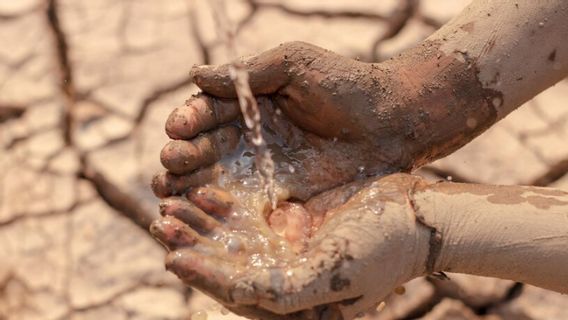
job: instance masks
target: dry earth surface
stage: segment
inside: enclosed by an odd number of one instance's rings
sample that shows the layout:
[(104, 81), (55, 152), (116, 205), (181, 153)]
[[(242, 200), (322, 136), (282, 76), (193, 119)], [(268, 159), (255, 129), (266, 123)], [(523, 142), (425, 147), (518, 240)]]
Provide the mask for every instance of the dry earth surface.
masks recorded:
[[(210, 299), (183, 286), (162, 268), (163, 250), (144, 229), (157, 213), (157, 203), (148, 187), (152, 173), (160, 169), (158, 154), (166, 139), (162, 127), (169, 112), (196, 91), (187, 74), (193, 64), (222, 63), (224, 55), (217, 40), (207, 1), (165, 0), (0, 0), (0, 255), (0, 319), (189, 319), (193, 313), (206, 308), (210, 319), (238, 319), (233, 315), (226, 315)], [(399, 1), (335, 0), (229, 1), (231, 17), (239, 24), (238, 41), (242, 55), (258, 52), (290, 40), (304, 40), (362, 60), (379, 61), (417, 43), (462, 9), (468, 1), (445, 0)], [(544, 185), (568, 189), (568, 81), (563, 81), (534, 99), (467, 146), (421, 171), (428, 178), (487, 183)], [(568, 296), (504, 280), (450, 274), (451, 282), (421, 277), (407, 284), (405, 294), (389, 296), (382, 311), (369, 313), (365, 319), (568, 319)]]

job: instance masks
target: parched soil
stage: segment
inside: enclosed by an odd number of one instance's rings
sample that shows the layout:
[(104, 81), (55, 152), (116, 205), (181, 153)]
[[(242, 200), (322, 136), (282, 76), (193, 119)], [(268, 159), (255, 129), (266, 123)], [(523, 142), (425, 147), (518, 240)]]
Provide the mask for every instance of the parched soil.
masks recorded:
[[(193, 64), (222, 63), (225, 55), (215, 37), (214, 25), (206, 0), (196, 1), (192, 7), (187, 0), (154, 1), (106, 0), (24, 0), (0, 2), (0, 197), (0, 319), (188, 319), (195, 311), (208, 310), (209, 319), (234, 319), (200, 293), (183, 287), (175, 277), (163, 271), (163, 250), (146, 232), (150, 221), (157, 216), (157, 202), (149, 188), (152, 173), (160, 170), (159, 152), (168, 139), (163, 130), (168, 113), (198, 90), (190, 83), (189, 70)], [(252, 54), (291, 40), (306, 41), (363, 61), (380, 61), (416, 44), (461, 10), (469, 1), (424, 0), (420, 1), (261, 1), (230, 1), (230, 15), (237, 23), (241, 54)], [(418, 172), (430, 178), (469, 182), (550, 186), (568, 189), (568, 81), (563, 81), (536, 97), (459, 151)], [(449, 274), (450, 281), (422, 278), (407, 283), (404, 295), (392, 294), (381, 312), (370, 312), (365, 319), (568, 319), (568, 297), (541, 289), (504, 280)]]

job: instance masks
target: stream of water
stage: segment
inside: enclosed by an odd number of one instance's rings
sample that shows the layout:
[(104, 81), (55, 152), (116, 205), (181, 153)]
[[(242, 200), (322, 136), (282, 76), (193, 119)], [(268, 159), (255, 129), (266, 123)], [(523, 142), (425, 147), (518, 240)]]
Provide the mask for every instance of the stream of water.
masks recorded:
[(251, 134), (251, 140), (255, 153), (255, 165), (260, 177), (262, 187), (268, 198), (273, 209), (275, 209), (277, 204), (277, 198), (275, 188), (274, 176), (275, 166), (265, 140), (262, 135), (261, 116), (256, 99), (253, 94), (249, 84), (249, 75), (244, 64), (239, 61), (235, 38), (235, 30), (228, 17), (224, 0), (213, 0), (212, 2), (215, 21), (216, 22), (217, 32), (225, 47), (230, 64), (230, 76), (235, 88), (237, 94), (240, 107), (245, 123)]

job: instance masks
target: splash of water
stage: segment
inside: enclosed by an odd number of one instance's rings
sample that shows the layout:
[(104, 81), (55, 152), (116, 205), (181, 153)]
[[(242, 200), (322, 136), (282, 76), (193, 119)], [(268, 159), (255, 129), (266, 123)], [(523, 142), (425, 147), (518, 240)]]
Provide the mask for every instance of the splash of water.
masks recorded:
[(239, 61), (236, 47), (234, 26), (230, 23), (227, 14), (224, 0), (214, 0), (212, 2), (217, 31), (225, 46), (228, 58), (231, 63), (229, 69), (231, 79), (233, 82), (238, 98), (240, 108), (247, 127), (251, 133), (251, 142), (255, 151), (255, 164), (260, 177), (261, 184), (271, 204), (273, 210), (276, 208), (277, 200), (275, 189), (274, 174), (275, 166), (265, 140), (262, 135), (261, 128), (261, 117), (257, 102), (251, 90), (249, 83), (249, 75), (244, 64)]

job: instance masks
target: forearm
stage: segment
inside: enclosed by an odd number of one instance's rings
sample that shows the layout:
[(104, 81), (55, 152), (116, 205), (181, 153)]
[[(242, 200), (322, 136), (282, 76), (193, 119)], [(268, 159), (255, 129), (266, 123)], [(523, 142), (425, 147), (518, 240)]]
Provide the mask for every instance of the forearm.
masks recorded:
[(426, 187), (423, 191), (418, 191), (413, 195), (417, 211), (422, 215), (425, 223), (436, 231), (441, 238), (439, 252), (434, 265), (435, 271), (448, 271), (503, 278), (527, 283), (568, 294), (568, 193), (563, 191), (543, 188), (511, 186), (490, 186), (448, 183), (441, 183)]
[(446, 54), (471, 60), (479, 71), (478, 78), (484, 87), (503, 93), (503, 101), (495, 104), (499, 120), (504, 117), (523, 103), (568, 75), (568, 6), (565, 0), (531, 1), (504, 1), (476, 0), (457, 17), (428, 39), (430, 41), (441, 41), (440, 50)]
[(387, 81), (386, 90), (395, 107), (389, 113), (390, 119), (380, 119), (379, 123), (389, 123), (403, 134), (404, 153), (408, 160), (402, 165), (417, 167), (449, 154), (473, 139), (499, 120), (528, 100), (568, 75), (568, 6), (563, 0), (537, 1), (499, 1), (477, 0), (455, 18), (418, 46), (386, 62), (376, 65)]

